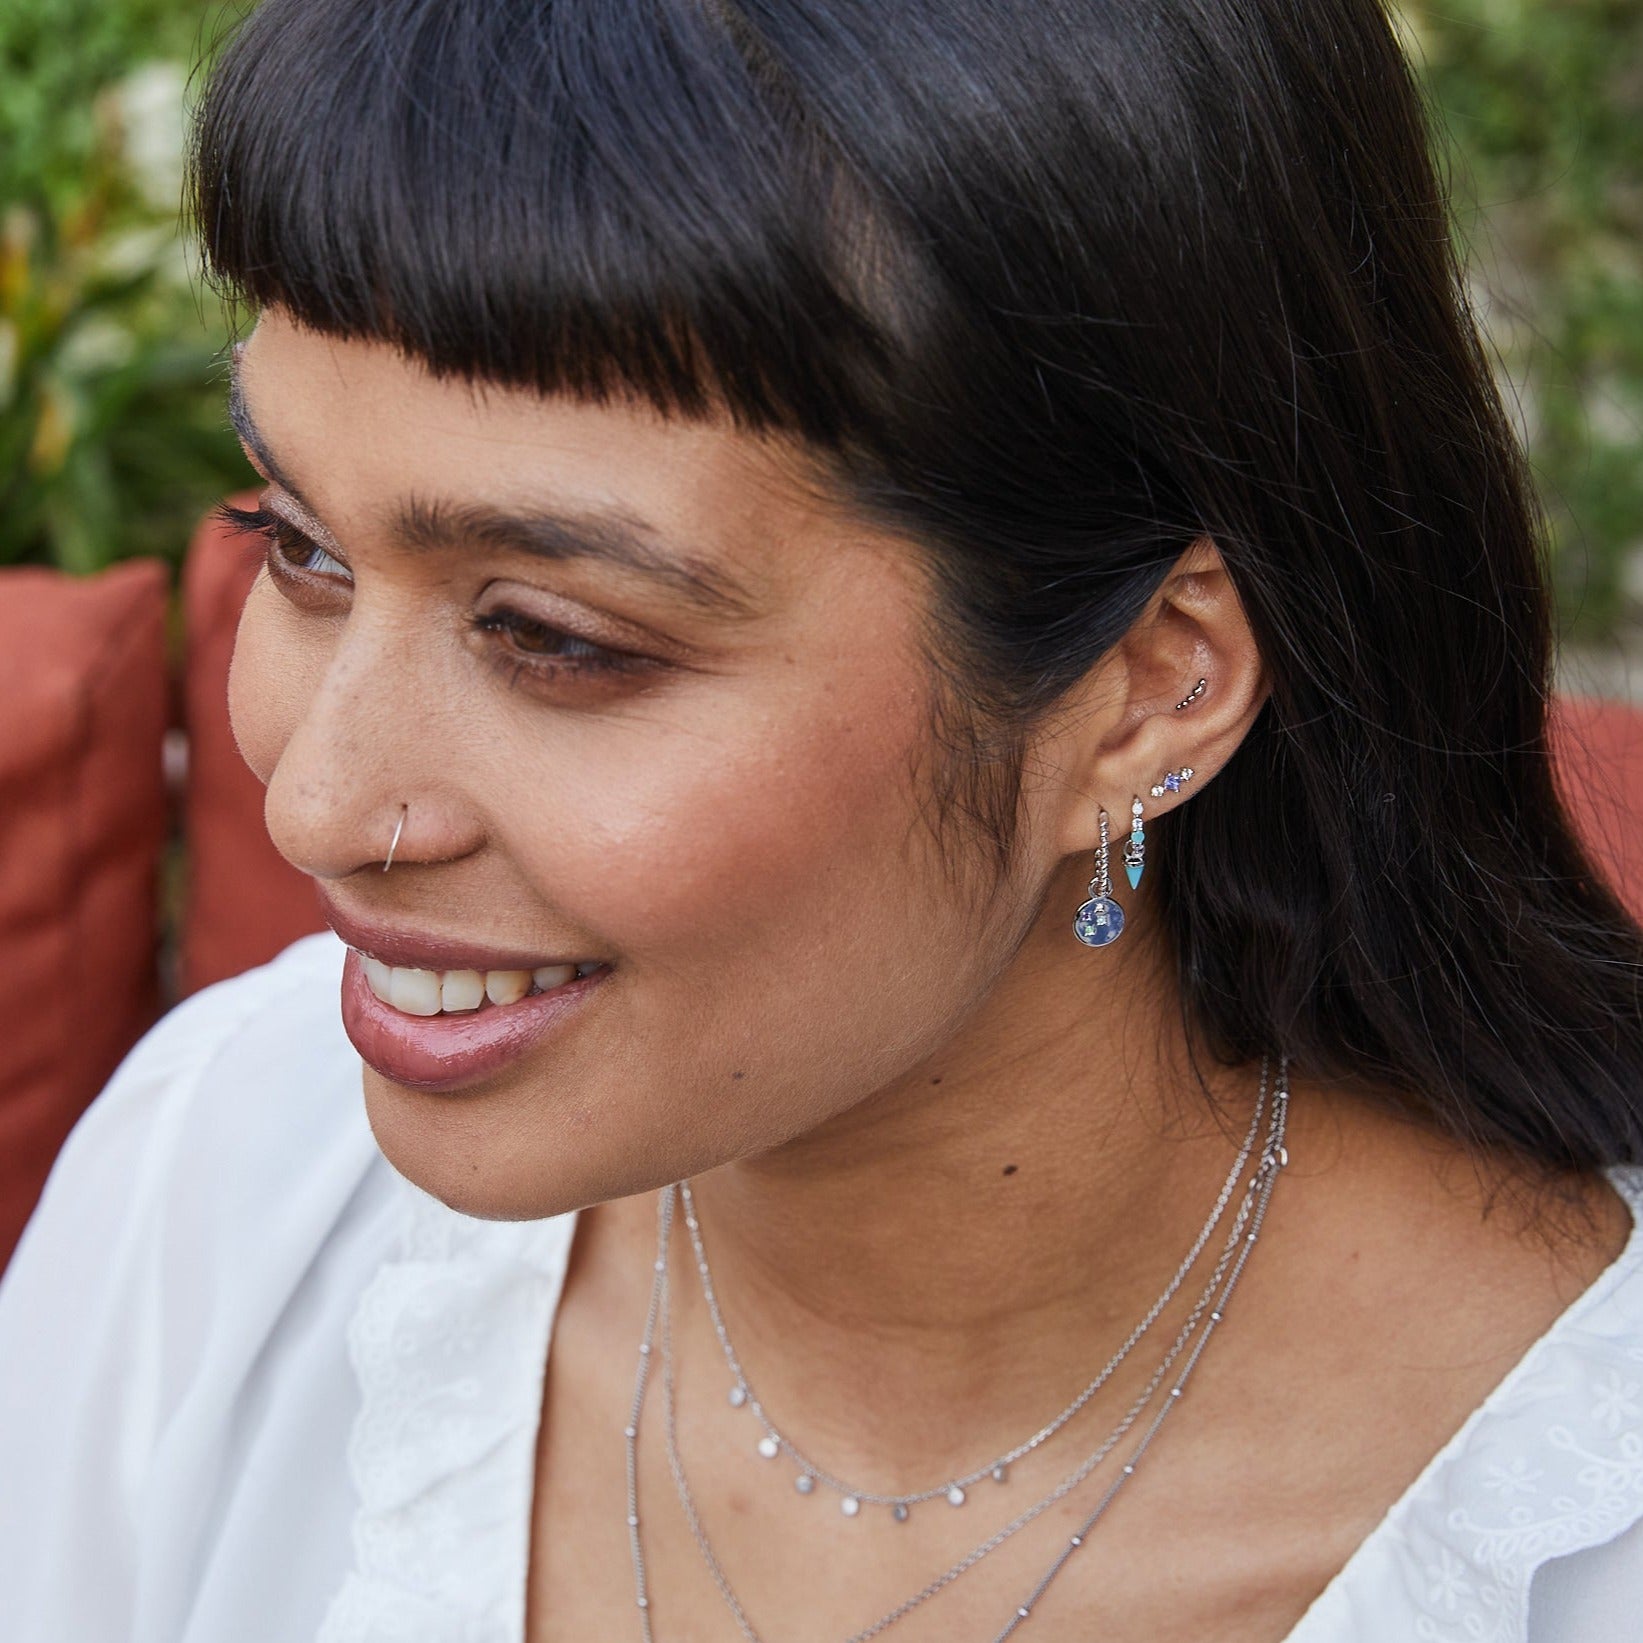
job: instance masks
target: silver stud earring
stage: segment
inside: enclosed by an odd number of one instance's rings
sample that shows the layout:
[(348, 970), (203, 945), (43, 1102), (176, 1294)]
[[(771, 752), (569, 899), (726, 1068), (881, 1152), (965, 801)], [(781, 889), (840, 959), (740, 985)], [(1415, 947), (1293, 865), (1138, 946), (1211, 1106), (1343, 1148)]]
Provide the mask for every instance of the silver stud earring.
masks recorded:
[(1202, 696), (1207, 688), (1207, 679), (1201, 678), (1196, 684), (1191, 692), (1182, 700), (1175, 704), (1175, 711), (1181, 711), (1189, 707)]
[(408, 807), (402, 804), (400, 817), (394, 831), (388, 852), (383, 865), (382, 871), (386, 873), (390, 867), (406, 820), (408, 816)]
[(1074, 933), (1080, 941), (1089, 947), (1102, 947), (1114, 941), (1123, 931), (1125, 919), (1122, 907), (1112, 898), (1109, 865), (1109, 825), (1107, 812), (1102, 808), (1099, 813), (1099, 842), (1095, 856), (1096, 872), (1089, 883), (1087, 900), (1079, 907), (1074, 922)]
[(1157, 798), (1179, 792), (1183, 783), (1191, 779), (1194, 773), (1190, 766), (1168, 772), (1160, 784), (1152, 787), (1150, 791), (1152, 797)]

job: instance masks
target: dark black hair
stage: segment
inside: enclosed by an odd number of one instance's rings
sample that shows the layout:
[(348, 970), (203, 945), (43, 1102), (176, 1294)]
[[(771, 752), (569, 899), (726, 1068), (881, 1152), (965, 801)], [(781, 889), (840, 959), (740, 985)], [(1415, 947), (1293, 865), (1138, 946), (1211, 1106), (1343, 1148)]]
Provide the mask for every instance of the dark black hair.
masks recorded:
[(229, 291), (339, 337), (387, 340), (442, 374), (595, 398), (635, 393), (672, 415), (717, 415), (807, 441), (861, 508), (926, 545), (967, 814), (1007, 859), (1026, 731), (1115, 644), (1195, 538), (1217, 543), (1253, 626), (1273, 687), (1258, 722), (1220, 777), (1153, 829), (1155, 870), (1196, 1040), (1232, 1061), (1281, 1045), (1307, 1073), (1400, 1092), (1408, 1108), (1478, 1148), (1567, 1169), (1643, 1159), (1643, 938), (1580, 849), (1554, 786), (1547, 736), (1552, 638), (1539, 513), (1466, 298), (1426, 107), (1381, 0), (264, 0), (215, 64), (194, 125), (189, 191), (211, 274)]

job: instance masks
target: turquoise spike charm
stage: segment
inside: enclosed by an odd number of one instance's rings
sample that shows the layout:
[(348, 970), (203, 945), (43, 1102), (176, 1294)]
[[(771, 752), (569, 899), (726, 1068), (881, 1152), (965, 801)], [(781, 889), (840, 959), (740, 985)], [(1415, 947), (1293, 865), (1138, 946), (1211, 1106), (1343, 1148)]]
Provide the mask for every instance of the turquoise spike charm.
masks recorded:
[(1132, 889), (1138, 888), (1145, 865), (1145, 837), (1142, 819), (1142, 804), (1138, 796), (1132, 802), (1132, 829), (1124, 857), (1124, 866)]

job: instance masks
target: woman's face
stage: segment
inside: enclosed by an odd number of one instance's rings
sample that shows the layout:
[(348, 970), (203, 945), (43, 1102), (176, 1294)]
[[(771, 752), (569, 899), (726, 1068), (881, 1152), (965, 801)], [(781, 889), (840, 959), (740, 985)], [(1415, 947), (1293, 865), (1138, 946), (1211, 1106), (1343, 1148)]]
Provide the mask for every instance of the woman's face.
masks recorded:
[[(915, 638), (928, 596), (909, 546), (852, 522), (806, 487), (797, 458), (727, 427), (666, 421), (653, 413), (438, 381), (385, 346), (319, 337), (268, 311), (239, 353), (240, 422), (270, 483), (263, 505), (283, 521), (240, 626), (229, 696), (243, 754), (267, 787), (267, 823), (282, 854), (318, 880), (338, 919), (386, 927), (357, 942), (392, 961), (396, 945), (445, 942), (486, 970), (599, 961), (546, 1012), (534, 998), (427, 1018), (429, 982), (409, 981), (411, 1011), (378, 1000), (352, 958), (344, 1014), (364, 1057), (367, 1111), (381, 1147), (399, 1171), (455, 1207), (489, 1217), (539, 1216), (635, 1192), (776, 1146), (906, 1081), (972, 1013), (1023, 934), (1031, 890), (1057, 863), (1026, 828), (1026, 893), (979, 895), (982, 846), (956, 852), (975, 880), (954, 884), (931, 806), (930, 675)], [(481, 1011), (512, 1009), (527, 1024), (475, 1059), (462, 1035), (489, 1042)], [(528, 543), (494, 522), (497, 513), (535, 518)], [(435, 1062), (453, 1070), (445, 1079), (412, 1076)], [(391, 872), (381, 867), (406, 806)]]

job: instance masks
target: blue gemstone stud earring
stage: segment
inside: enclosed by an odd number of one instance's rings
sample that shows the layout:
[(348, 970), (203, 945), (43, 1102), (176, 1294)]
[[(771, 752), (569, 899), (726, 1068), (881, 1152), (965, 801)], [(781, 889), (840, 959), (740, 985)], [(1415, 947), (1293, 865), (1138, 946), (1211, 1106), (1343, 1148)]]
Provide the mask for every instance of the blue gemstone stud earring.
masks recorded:
[(1183, 783), (1191, 779), (1194, 773), (1192, 767), (1185, 767), (1179, 770), (1174, 770), (1165, 775), (1161, 784), (1153, 786), (1150, 791), (1152, 797), (1157, 798), (1179, 792)]
[(1109, 867), (1108, 813), (1103, 809), (1099, 812), (1099, 843), (1096, 853), (1096, 874), (1089, 883), (1087, 900), (1078, 908), (1074, 923), (1074, 933), (1086, 946), (1103, 947), (1115, 940), (1123, 931), (1125, 919), (1121, 906), (1112, 898)]

